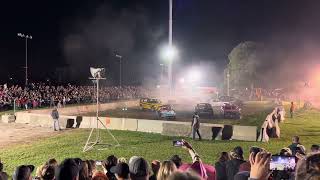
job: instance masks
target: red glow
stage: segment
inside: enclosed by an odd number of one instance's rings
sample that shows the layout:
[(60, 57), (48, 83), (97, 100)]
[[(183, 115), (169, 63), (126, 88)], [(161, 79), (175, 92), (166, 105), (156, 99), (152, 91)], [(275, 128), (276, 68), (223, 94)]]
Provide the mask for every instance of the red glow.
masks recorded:
[(310, 85), (314, 88), (320, 88), (320, 65), (316, 65), (318, 66), (314, 66), (312, 71), (311, 72), (311, 76), (309, 78)]
[(315, 77), (316, 75), (315, 80), (318, 87), (320, 84), (320, 70), (316, 73)]

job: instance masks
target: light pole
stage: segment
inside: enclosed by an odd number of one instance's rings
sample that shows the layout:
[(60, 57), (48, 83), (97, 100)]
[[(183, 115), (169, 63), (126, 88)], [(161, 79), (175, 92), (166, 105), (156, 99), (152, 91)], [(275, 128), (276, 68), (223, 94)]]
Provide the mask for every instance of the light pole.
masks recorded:
[(27, 35), (20, 33), (18, 33), (17, 36), (23, 38), (25, 38), (25, 85), (28, 85), (28, 66), (27, 51), (27, 41), (28, 39), (32, 39), (32, 36), (31, 35)]
[(163, 76), (164, 64), (160, 64), (161, 70), (160, 84), (161, 86), (163, 82)]
[[(169, 44), (169, 49), (172, 49), (172, 12), (173, 4), (173, 0), (169, 0), (169, 38), (168, 36)], [(171, 97), (172, 94), (172, 59), (169, 59), (168, 70), (168, 77), (169, 93)], [(171, 56), (170, 58), (172, 58)]]
[(118, 54), (114, 55), (118, 58), (119, 58), (119, 84), (121, 88), (122, 86), (122, 56)]
[(229, 66), (227, 69), (227, 96), (230, 96), (230, 75)]

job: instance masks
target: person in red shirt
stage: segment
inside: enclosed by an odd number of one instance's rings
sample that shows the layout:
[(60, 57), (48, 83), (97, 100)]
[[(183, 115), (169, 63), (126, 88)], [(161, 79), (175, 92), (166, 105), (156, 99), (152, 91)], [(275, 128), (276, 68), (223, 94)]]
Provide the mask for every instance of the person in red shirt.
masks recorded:
[(291, 102), (290, 110), (290, 114), (291, 118), (293, 118), (293, 114), (295, 110), (295, 106), (293, 102)]

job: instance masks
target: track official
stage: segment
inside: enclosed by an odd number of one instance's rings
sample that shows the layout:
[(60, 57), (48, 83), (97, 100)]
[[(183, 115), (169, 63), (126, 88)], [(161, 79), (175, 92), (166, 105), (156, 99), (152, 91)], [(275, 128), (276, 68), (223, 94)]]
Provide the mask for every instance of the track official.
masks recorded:
[(51, 116), (53, 120), (53, 127), (54, 131), (61, 130), (59, 122), (59, 113), (56, 106), (55, 106), (52, 111), (51, 114)]
[(199, 140), (202, 140), (199, 130), (200, 126), (200, 118), (197, 112), (195, 112), (193, 116), (192, 125), (191, 124), (192, 128), (192, 137), (194, 141), (195, 139), (196, 132), (198, 134), (199, 138)]

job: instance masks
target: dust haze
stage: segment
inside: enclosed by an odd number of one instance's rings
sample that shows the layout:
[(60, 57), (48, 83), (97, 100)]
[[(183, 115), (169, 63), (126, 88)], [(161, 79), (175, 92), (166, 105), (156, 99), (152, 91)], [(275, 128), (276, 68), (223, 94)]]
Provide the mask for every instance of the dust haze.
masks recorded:
[(140, 71), (142, 69), (151, 69), (142, 67), (142, 59), (150, 59), (150, 63), (143, 63), (147, 67), (153, 64), (154, 60), (152, 56), (152, 51), (163, 34), (163, 30), (159, 27), (152, 24), (149, 18), (142, 7), (131, 10), (124, 9), (119, 12), (113, 9), (108, 3), (98, 5), (91, 15), (83, 17), (80, 12), (78, 17), (68, 21), (69, 25), (63, 29), (64, 35), (63, 42), (64, 54), (68, 67), (69, 75), (70, 79), (86, 79), (89, 75), (88, 71), (89, 67), (106, 67), (107, 78), (109, 83), (115, 83), (118, 81), (119, 67), (119, 60), (115, 56), (116, 53), (123, 57), (122, 67), (123, 71), (124, 81), (128, 83), (138, 83), (134, 80), (143, 75)]

